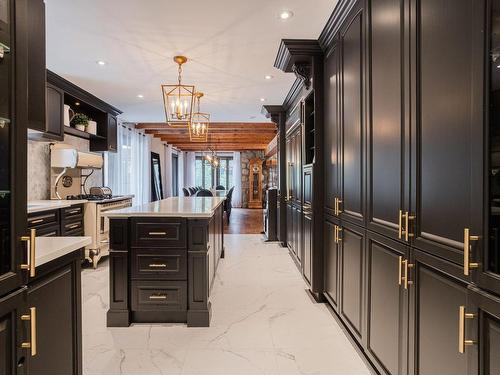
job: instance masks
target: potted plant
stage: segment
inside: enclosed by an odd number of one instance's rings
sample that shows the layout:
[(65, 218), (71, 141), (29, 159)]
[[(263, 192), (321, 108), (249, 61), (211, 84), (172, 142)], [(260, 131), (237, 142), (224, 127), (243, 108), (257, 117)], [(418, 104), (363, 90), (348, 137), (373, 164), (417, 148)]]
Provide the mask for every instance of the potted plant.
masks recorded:
[(72, 125), (77, 129), (82, 131), (86, 131), (86, 129), (89, 123), (90, 118), (86, 115), (81, 113), (76, 113), (71, 121)]

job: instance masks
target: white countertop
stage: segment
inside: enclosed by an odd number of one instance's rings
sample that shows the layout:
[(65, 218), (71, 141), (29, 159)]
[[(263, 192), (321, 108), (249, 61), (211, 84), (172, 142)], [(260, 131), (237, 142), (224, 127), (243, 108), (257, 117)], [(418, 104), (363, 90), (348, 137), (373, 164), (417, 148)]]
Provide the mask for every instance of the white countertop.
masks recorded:
[(218, 206), (224, 202), (225, 198), (221, 197), (172, 197), (163, 200), (150, 203), (139, 206), (135, 206), (121, 209), (108, 211), (103, 214), (109, 217), (143, 217), (147, 216), (162, 217), (183, 217), (210, 218)]
[(91, 237), (36, 237), (35, 256), (35, 267), (37, 267), (63, 256), (76, 250), (84, 247), (87, 245), (91, 244)]
[(33, 213), (46, 211), (69, 207), (75, 205), (88, 202), (86, 200), (36, 200), (32, 201), (29, 201), (27, 205), (27, 213)]

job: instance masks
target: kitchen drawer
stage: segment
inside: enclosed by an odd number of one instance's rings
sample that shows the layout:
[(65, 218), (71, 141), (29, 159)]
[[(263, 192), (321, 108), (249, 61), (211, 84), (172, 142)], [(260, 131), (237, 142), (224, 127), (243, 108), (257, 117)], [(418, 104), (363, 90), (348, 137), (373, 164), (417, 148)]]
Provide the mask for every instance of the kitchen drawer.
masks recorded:
[(60, 236), (60, 229), (59, 225), (50, 224), (40, 227), (39, 226), (36, 230), (36, 236), (39, 237), (51, 237)]
[(132, 253), (131, 264), (132, 268), (131, 273), (133, 279), (152, 279), (175, 280), (187, 280), (187, 253), (185, 249), (161, 249), (155, 248), (149, 249), (137, 248), (133, 248)]
[(187, 281), (131, 281), (131, 307), (133, 311), (183, 311), (187, 310)]
[(30, 214), (28, 216), (28, 228), (30, 229), (34, 228), (36, 229), (42, 226), (47, 225), (53, 223), (59, 223), (59, 210), (54, 210), (52, 211), (47, 211)]
[(186, 248), (187, 237), (186, 232), (187, 220), (179, 218), (132, 218), (132, 247), (144, 247), (148, 248), (155, 247), (182, 248)]
[(69, 219), (75, 217), (83, 217), (83, 212), (84, 214), (83, 208), (83, 204), (79, 204), (73, 206), (61, 209), (61, 215), (63, 219)]
[(83, 218), (79, 218), (68, 220), (63, 220), (61, 224), (61, 228), (62, 236), (69, 236), (69, 233), (77, 232), (82, 231), (84, 227)]

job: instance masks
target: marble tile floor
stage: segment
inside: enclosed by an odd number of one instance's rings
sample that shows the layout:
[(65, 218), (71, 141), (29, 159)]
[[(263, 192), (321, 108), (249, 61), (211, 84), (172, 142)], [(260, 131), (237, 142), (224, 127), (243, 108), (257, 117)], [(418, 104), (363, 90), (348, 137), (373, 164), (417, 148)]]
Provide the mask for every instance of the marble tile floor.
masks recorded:
[(293, 375), (370, 374), (369, 370), (352, 346), (324, 304), (314, 304), (305, 291), (305, 285), (286, 249), (280, 247), (276, 244), (265, 244), (261, 235), (225, 235), (226, 258), (221, 261), (212, 292), (212, 323), (210, 328), (189, 328), (181, 324), (134, 325), (127, 328), (106, 328), (106, 317), (108, 306), (108, 262), (103, 262), (97, 270), (87, 269), (82, 273), (83, 299), (83, 358), (84, 375)]

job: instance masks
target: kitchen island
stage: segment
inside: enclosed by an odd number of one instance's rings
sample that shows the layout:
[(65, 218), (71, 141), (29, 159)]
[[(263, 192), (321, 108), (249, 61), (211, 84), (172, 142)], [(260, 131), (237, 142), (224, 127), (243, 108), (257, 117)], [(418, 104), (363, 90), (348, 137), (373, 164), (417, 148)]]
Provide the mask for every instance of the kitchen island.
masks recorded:
[(220, 259), (224, 257), (223, 220), (223, 203), (226, 198), (216, 197), (174, 197), (148, 204), (110, 211), (104, 214), (110, 219), (110, 305), (107, 315), (107, 326), (112, 327), (125, 327), (133, 323), (182, 322), (191, 327), (206, 327), (210, 325), (211, 311), (210, 292)]

